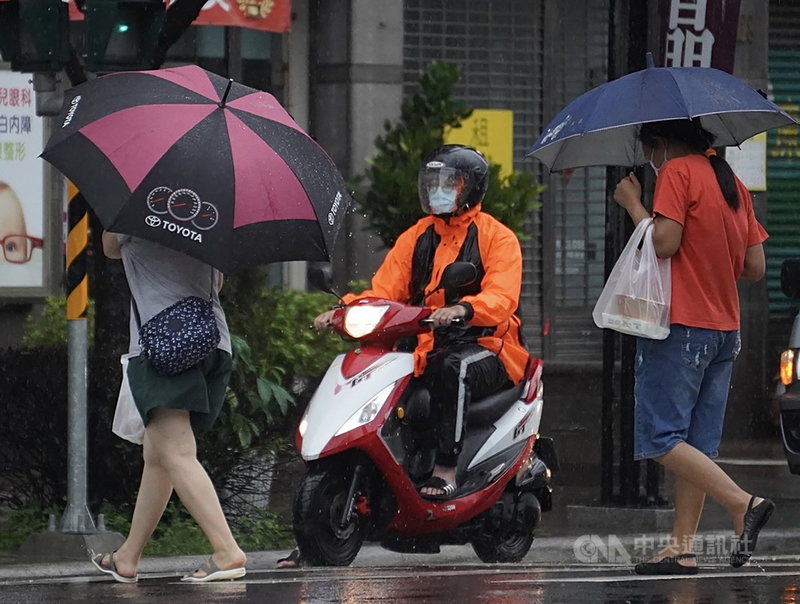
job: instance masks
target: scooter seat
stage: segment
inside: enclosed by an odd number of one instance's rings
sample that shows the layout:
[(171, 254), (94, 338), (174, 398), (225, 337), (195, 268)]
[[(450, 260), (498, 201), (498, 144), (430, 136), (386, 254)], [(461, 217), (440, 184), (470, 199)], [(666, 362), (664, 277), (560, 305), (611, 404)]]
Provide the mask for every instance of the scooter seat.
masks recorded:
[[(471, 401), (468, 411), (466, 421), (467, 425), (477, 426), (482, 425), (490, 425), (504, 414), (514, 403), (522, 397), (525, 385), (524, 380), (521, 384), (504, 389), (478, 400)], [(406, 421), (415, 422), (427, 422), (431, 415), (431, 406), (430, 393), (426, 388), (414, 387), (408, 392), (404, 405), (404, 414)]]
[(520, 399), (523, 393), (525, 385), (525, 380), (518, 385), (499, 391), (479, 400), (471, 401), (467, 413), (467, 425), (489, 425), (493, 423), (503, 415), (516, 401)]

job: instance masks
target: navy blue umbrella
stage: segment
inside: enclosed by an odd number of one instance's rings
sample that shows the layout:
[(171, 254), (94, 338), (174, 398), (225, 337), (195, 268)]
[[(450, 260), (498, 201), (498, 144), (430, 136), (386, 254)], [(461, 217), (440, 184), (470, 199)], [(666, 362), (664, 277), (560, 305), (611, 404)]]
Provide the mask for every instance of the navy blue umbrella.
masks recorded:
[(715, 136), (714, 147), (738, 145), (758, 133), (774, 128), (797, 123), (792, 117), (760, 93), (730, 74), (713, 68), (689, 67), (655, 68), (649, 52), (646, 68), (593, 88), (568, 104), (547, 126), (526, 155), (540, 160), (553, 171), (596, 165), (636, 166), (647, 161), (637, 140), (638, 129), (642, 123), (678, 119), (699, 118), (703, 127)]

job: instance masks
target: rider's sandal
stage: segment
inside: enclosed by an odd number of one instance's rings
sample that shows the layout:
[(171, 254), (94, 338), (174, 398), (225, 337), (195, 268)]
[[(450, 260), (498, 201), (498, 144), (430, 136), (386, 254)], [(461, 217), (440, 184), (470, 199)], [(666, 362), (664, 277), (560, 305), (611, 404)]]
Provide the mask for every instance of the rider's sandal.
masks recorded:
[[(417, 488), (418, 489), (420, 496), (426, 499), (436, 501), (451, 499), (457, 490), (455, 485), (439, 477), (432, 476)], [(422, 493), (422, 490), (427, 488), (437, 489), (443, 492), (440, 493), (430, 494)]]
[(291, 568), (297, 568), (303, 565), (304, 561), (301, 556), (299, 549), (294, 549), (289, 555), (283, 558), (279, 559), (276, 563), (276, 568), (280, 569)]

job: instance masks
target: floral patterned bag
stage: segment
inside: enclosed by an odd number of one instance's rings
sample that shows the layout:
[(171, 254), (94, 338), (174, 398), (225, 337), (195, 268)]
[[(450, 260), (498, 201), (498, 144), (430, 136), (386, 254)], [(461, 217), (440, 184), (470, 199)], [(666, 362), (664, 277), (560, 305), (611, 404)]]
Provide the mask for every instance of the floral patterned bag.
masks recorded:
[[(214, 312), (213, 303), (210, 295), (208, 300), (195, 296), (186, 297), (159, 312), (143, 325), (139, 327), (139, 341), (143, 355), (147, 357), (154, 369), (162, 375), (176, 375), (196, 365), (216, 348), (221, 339)], [(139, 314), (134, 301), (134, 307), (137, 323), (139, 325)], [(213, 286), (213, 268), (212, 270), (212, 288)]]

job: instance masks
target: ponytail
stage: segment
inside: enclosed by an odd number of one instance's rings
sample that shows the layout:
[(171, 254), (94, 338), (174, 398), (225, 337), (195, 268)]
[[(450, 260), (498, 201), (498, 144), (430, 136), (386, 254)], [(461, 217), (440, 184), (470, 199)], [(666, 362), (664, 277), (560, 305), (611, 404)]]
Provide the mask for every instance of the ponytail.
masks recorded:
[(726, 203), (734, 210), (738, 209), (740, 202), (738, 190), (734, 174), (730, 166), (725, 159), (717, 155), (716, 151), (711, 146), (715, 137), (700, 125), (699, 119), (680, 119), (655, 122), (647, 122), (641, 125), (638, 137), (642, 143), (651, 147), (655, 145), (655, 138), (660, 137), (667, 140), (677, 140), (682, 142), (698, 153), (704, 153), (709, 160)]
[(738, 190), (732, 169), (725, 159), (719, 156), (713, 148), (708, 148), (705, 153), (709, 160), (724, 198), (728, 205), (734, 210), (738, 209), (740, 202)]

